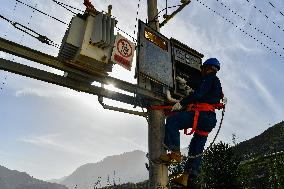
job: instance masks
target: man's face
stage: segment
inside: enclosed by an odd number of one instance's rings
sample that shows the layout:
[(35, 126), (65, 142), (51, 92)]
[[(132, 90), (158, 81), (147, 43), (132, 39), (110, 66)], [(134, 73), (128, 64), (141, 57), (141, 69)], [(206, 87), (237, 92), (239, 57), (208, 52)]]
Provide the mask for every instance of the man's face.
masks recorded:
[(212, 71), (212, 67), (209, 65), (202, 65), (201, 68), (201, 74), (204, 75), (205, 75), (211, 72)]

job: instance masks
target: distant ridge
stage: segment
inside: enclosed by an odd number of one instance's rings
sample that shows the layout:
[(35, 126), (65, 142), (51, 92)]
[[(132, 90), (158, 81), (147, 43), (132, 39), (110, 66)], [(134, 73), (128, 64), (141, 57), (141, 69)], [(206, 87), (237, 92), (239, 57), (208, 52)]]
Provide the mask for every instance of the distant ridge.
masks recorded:
[(76, 170), (69, 176), (64, 179), (60, 184), (64, 184), (66, 186), (70, 189), (73, 189), (77, 184), (77, 189), (94, 188), (95, 183), (100, 179), (97, 178), (101, 177), (101, 182), (96, 186), (99, 187), (107, 186), (108, 184), (112, 185), (115, 181), (116, 184), (121, 184), (129, 182), (135, 183), (147, 180), (148, 178), (148, 172), (144, 164), (148, 161), (146, 157), (146, 153), (142, 151), (136, 150), (137, 151), (127, 152), (119, 155), (109, 156), (105, 158), (101, 161), (96, 163), (89, 163), (81, 166)]
[(26, 173), (24, 172), (20, 172), (15, 170), (11, 170), (5, 167), (1, 166), (0, 167), (0, 189), (69, 189), (65, 186), (53, 183), (51, 183), (39, 180), (32, 177)]
[(254, 137), (253, 138), (246, 141), (240, 143), (234, 147), (233, 148), (237, 154), (241, 156), (244, 159), (249, 159), (253, 157), (260, 156), (262, 156), (272, 154), (278, 152), (284, 151), (284, 121), (281, 122), (269, 128), (259, 135)]

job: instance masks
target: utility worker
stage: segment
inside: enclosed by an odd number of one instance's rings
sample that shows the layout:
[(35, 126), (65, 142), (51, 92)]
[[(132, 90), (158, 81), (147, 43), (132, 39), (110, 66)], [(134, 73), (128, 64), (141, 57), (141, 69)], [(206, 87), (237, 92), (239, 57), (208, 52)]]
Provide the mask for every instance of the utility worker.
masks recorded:
[[(171, 153), (165, 154), (160, 156), (159, 160), (164, 163), (169, 164), (181, 161), (180, 142), (180, 135), (179, 130), (190, 128), (192, 128), (193, 137), (190, 143), (188, 155), (190, 156), (194, 156), (202, 153), (206, 142), (208, 133), (216, 126), (216, 116), (213, 105), (215, 104), (219, 104), (223, 96), (221, 84), (219, 78), (215, 75), (220, 69), (220, 62), (215, 58), (210, 58), (205, 61), (201, 67), (201, 73), (202, 75), (201, 82), (198, 88), (186, 97), (177, 103), (172, 107), (172, 111), (179, 111), (167, 118), (165, 126), (165, 138), (164, 143), (170, 152)], [(176, 184), (186, 187), (187, 186), (191, 188), (194, 186), (190, 186), (194, 181), (198, 174), (201, 161), (201, 156), (194, 158), (188, 158), (185, 165), (183, 173), (178, 176), (174, 177), (171, 181)]]

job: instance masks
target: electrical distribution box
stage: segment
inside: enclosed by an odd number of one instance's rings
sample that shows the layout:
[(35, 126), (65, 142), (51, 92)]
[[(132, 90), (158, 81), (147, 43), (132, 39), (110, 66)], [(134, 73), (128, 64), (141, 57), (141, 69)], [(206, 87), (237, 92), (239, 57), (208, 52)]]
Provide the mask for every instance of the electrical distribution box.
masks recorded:
[(69, 65), (77, 68), (84, 71), (95, 74), (98, 73), (102, 73), (107, 75), (107, 72), (111, 72), (113, 64), (110, 60), (111, 55), (115, 38), (114, 33), (114, 29), (116, 22), (116, 20), (110, 16), (102, 13), (99, 13), (95, 15), (90, 14), (84, 15), (77, 15), (73, 17), (71, 21), (63, 39), (61, 47), (58, 56), (59, 59), (66, 61)]
[(160, 94), (166, 95), (168, 90), (170, 91), (172, 96), (178, 99), (187, 95), (188, 95), (189, 88), (196, 89), (200, 82), (201, 76), (201, 71), (200, 67), (202, 62), (203, 55), (202, 54), (173, 38), (169, 39), (151, 28), (141, 21), (139, 21), (138, 44), (137, 62), (136, 73), (139, 85)]
[[(172, 55), (173, 59), (172, 60), (174, 72), (174, 75), (173, 75), (175, 83), (173, 90), (172, 90), (174, 95), (180, 96), (184, 96), (188, 94), (188, 87), (192, 88), (194, 90), (199, 86), (201, 79), (201, 70), (202, 58), (205, 56), (200, 53), (184, 44), (175, 39), (171, 38), (172, 50)], [(186, 85), (185, 85), (177, 78), (181, 78), (186, 81)]]

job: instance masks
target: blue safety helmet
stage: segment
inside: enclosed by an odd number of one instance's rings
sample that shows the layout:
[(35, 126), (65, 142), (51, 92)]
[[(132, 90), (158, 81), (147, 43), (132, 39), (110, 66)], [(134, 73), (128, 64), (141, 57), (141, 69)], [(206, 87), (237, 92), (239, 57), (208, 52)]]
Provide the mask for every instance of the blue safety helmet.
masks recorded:
[(210, 58), (206, 60), (203, 64), (204, 65), (211, 65), (215, 67), (219, 70), (220, 70), (220, 62), (215, 58)]

